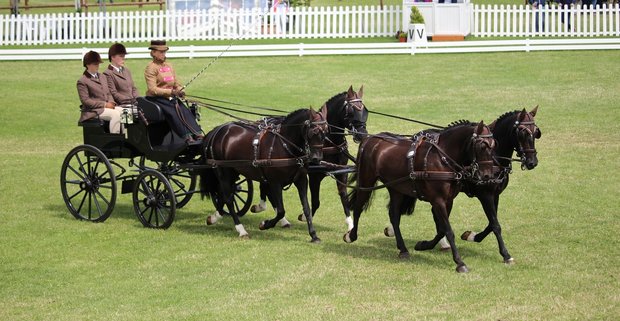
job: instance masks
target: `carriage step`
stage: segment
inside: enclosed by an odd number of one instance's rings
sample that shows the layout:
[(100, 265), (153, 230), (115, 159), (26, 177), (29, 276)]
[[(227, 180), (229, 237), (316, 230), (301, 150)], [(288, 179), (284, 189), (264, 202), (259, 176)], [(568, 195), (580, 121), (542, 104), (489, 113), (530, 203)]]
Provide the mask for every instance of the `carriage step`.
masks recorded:
[(134, 186), (135, 182), (135, 179), (126, 179), (122, 181), (121, 193), (123, 194), (132, 193), (133, 191)]

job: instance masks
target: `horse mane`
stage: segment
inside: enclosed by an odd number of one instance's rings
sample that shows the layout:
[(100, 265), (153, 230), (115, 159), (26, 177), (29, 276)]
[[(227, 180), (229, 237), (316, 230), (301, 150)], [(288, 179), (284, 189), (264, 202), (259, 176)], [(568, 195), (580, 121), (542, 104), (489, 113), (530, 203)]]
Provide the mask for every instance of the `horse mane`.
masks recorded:
[(335, 95), (329, 99), (327, 100), (325, 104), (328, 106), (332, 105), (338, 98), (339, 100), (341, 96), (346, 95), (347, 92), (346, 91)]
[(518, 110), (513, 110), (515, 111), (510, 111), (505, 113), (497, 118), (496, 123), (498, 123), (504, 120), (509, 117), (513, 116), (515, 114), (521, 112)]
[(458, 127), (465, 126), (469, 126), (477, 124), (467, 120), (462, 119), (460, 120), (454, 121), (449, 124), (448, 125), (445, 129), (446, 130), (452, 129)]
[(282, 123), (286, 123), (288, 122), (292, 119), (299, 117), (299, 113), (300, 114), (304, 112), (308, 112), (308, 109), (304, 108), (301, 108), (292, 112), (285, 116), (283, 120), (282, 119)]

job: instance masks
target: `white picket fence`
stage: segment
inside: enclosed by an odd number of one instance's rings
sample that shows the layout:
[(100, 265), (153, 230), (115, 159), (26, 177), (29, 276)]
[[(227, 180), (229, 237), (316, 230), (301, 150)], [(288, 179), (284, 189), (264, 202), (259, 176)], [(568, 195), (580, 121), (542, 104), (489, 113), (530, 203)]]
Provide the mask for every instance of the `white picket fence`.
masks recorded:
[[(253, 39), (292, 38), (337, 38), (393, 36), (401, 27), (408, 15), (404, 14), (401, 6), (355, 6), (351, 7), (328, 7), (292, 8), (287, 14), (288, 28), (280, 33), (274, 26), (274, 13), (267, 10), (254, 9), (178, 11), (109, 12), (105, 13), (97, 12), (11, 16), (0, 14), (0, 45), (79, 44), (121, 42), (145, 42), (153, 39), (180, 40)], [(618, 4), (596, 8), (581, 9), (581, 7), (563, 8), (549, 6), (535, 10), (528, 6), (492, 6), (464, 4), (460, 10), (468, 10), (471, 35), (481, 37), (577, 37), (620, 36), (620, 8)], [(425, 17), (428, 23), (441, 23), (441, 19), (434, 17)]]
[(581, 6), (565, 7), (555, 6), (547, 6), (535, 9), (530, 6), (516, 5), (510, 6), (498, 5), (488, 6), (482, 5), (473, 7), (472, 16), (471, 34), (474, 36), (485, 37), (491, 36), (496, 37), (585, 37), (612, 36), (620, 36), (620, 8), (618, 4), (610, 6), (605, 5), (598, 7), (581, 8)]
[(12, 16), (6, 15), (0, 16), (0, 45), (64, 44), (81, 43), (148, 41), (154, 39), (183, 40), (248, 39), (292, 38), (336, 38), (390, 36), (394, 35), (401, 24), (401, 6), (387, 6), (382, 9), (374, 6), (355, 6), (353, 7), (309, 7), (293, 8), (287, 13), (288, 27), (285, 31), (279, 33), (272, 21), (275, 21), (274, 13), (267, 9), (253, 9), (177, 11), (110, 12), (106, 13), (99, 12)]

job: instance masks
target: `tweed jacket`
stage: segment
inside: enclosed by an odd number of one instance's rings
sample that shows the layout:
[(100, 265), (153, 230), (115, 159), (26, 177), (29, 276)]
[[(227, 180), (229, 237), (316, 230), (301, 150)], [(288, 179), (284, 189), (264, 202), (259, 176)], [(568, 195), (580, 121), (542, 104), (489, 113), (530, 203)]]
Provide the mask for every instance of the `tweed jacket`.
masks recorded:
[(118, 71), (111, 65), (103, 72), (107, 77), (109, 90), (117, 105), (134, 104), (138, 95), (137, 89), (134, 82), (130, 70), (124, 67), (121, 72)]
[(165, 62), (161, 63), (153, 61), (146, 67), (144, 74), (147, 85), (147, 89), (146, 96), (158, 96), (168, 98), (172, 95), (172, 89), (176, 87), (179, 88), (183, 86), (177, 79), (175, 71), (169, 63)]
[(104, 74), (99, 73), (97, 79), (93, 78), (86, 70), (81, 78), (77, 82), (77, 90), (82, 105), (81, 108), (81, 115), (79, 119), (80, 122), (93, 118), (104, 112), (106, 102), (115, 102), (111, 94), (110, 93), (107, 78)]

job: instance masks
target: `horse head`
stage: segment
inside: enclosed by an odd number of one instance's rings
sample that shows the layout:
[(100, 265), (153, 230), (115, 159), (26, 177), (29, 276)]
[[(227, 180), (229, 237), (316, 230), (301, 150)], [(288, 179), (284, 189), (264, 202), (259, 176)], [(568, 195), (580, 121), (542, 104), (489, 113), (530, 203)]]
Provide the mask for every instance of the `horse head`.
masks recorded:
[(327, 108), (324, 104), (318, 113), (311, 108), (309, 111), (310, 115), (309, 120), (306, 121), (304, 125), (304, 138), (306, 142), (307, 152), (308, 157), (311, 164), (317, 164), (323, 159), (323, 148), (326, 135), (329, 131), (329, 127), (327, 121)]
[(351, 86), (346, 93), (344, 104), (345, 114), (346, 126), (353, 134), (353, 138), (356, 143), (358, 143), (367, 135), (366, 124), (368, 116), (368, 111), (362, 100), (363, 94), (363, 84), (356, 93)]
[(470, 140), (470, 149), (472, 157), (472, 175), (474, 179), (481, 181), (487, 181), (493, 177), (494, 152), (496, 147), (496, 142), (491, 131), (488, 126), (486, 126), (482, 120), (476, 127)]
[(536, 167), (538, 163), (537, 154), (535, 146), (535, 140), (541, 137), (541, 130), (536, 126), (534, 118), (537, 112), (538, 106), (536, 106), (532, 111), (528, 112), (524, 108), (519, 114), (513, 126), (514, 134), (516, 138), (516, 149), (517, 155), (521, 160), (521, 168), (530, 170)]

